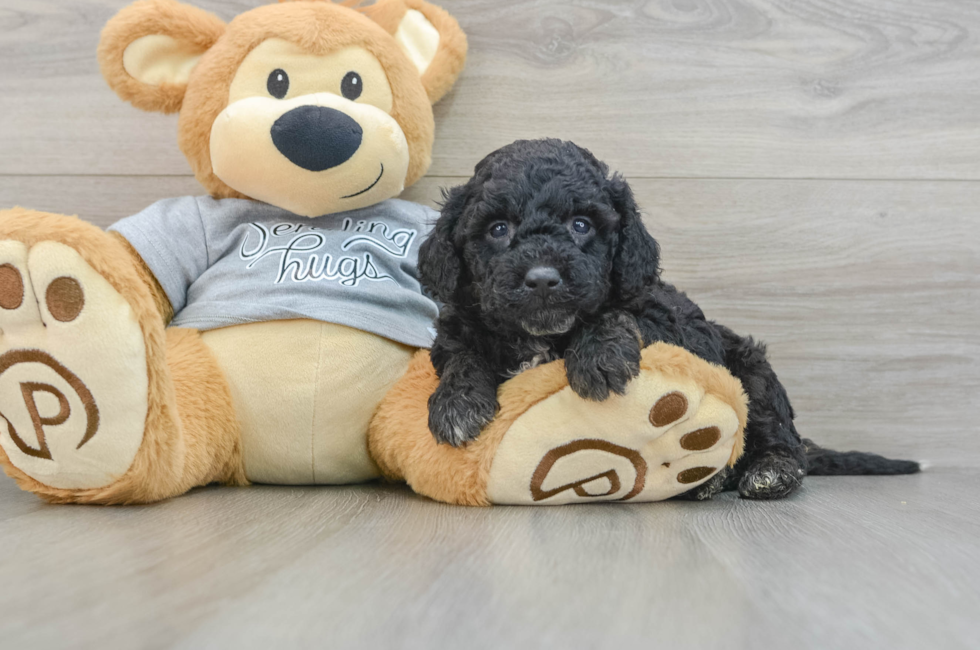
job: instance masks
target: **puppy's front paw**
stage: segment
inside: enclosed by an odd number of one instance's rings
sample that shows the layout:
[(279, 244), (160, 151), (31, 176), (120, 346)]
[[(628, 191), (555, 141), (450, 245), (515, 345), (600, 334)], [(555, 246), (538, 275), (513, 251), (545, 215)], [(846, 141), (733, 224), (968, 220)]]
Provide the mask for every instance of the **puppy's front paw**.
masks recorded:
[(594, 401), (604, 401), (612, 393), (623, 395), (630, 380), (639, 374), (639, 354), (634, 358), (616, 354), (604, 354), (597, 357), (573, 360), (566, 357), (566, 371), (570, 387), (581, 397)]
[(495, 391), (478, 389), (471, 386), (464, 387), (454, 386), (450, 382), (442, 381), (429, 400), (429, 429), (438, 442), (457, 447), (477, 438), (483, 428), (493, 420), (498, 408)]
[(599, 327), (584, 331), (567, 351), (565, 356), (566, 372), (570, 387), (581, 397), (595, 401), (604, 401), (611, 392), (621, 395), (625, 393), (628, 382), (639, 374), (641, 353), (640, 341), (635, 326), (635, 321), (630, 318), (609, 317)]
[(703, 501), (712, 499), (716, 495), (725, 491), (729, 486), (731, 471), (728, 467), (723, 467), (713, 477), (696, 487), (673, 498), (681, 500)]

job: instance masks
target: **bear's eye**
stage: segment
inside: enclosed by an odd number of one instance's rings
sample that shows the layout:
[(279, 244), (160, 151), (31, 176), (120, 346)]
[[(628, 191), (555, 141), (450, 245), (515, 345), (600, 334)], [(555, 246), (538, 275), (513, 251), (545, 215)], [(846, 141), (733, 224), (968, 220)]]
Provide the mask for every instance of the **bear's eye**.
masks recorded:
[(575, 233), (582, 234), (587, 234), (591, 231), (593, 227), (591, 222), (587, 219), (583, 218), (577, 218), (572, 221), (572, 229)]
[(363, 88), (363, 81), (360, 75), (356, 72), (350, 70), (344, 77), (341, 83), (341, 91), (343, 96), (347, 99), (352, 101), (357, 99), (362, 94)]
[(281, 69), (275, 69), (269, 76), (267, 82), (267, 89), (270, 95), (278, 99), (283, 99), (289, 91), (289, 78), (286, 72)]
[(499, 239), (508, 235), (508, 224), (504, 222), (496, 222), (490, 226), (489, 233), (491, 237)]

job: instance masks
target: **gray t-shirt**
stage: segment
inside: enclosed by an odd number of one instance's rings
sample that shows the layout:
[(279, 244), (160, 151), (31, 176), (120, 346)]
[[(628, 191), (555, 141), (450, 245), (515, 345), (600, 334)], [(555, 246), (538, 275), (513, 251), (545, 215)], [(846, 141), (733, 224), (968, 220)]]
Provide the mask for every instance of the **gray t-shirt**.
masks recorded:
[(419, 244), (434, 224), (437, 213), (422, 205), (393, 199), (362, 209), (310, 219), (258, 201), (201, 197), (165, 199), (111, 226), (134, 246), (164, 289), (176, 314), (172, 325), (203, 330), (251, 322), (304, 318), (340, 324), (374, 333), (411, 346), (430, 347), (437, 306), (422, 293), (416, 271)]

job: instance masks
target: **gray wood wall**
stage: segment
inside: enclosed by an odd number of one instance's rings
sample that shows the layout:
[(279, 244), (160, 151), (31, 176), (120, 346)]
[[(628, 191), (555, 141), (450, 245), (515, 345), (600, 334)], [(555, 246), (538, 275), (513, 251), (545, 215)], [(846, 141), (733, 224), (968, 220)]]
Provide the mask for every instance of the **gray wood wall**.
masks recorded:
[[(666, 277), (689, 291), (709, 315), (768, 342), (775, 365), (795, 402), (800, 432), (825, 443), (961, 466), (979, 464), (980, 312), (980, 3), (969, 0), (684, 0), (582, 1), (442, 0), (470, 35), (470, 62), (455, 90), (436, 107), (437, 139), (431, 173), (405, 196), (431, 204), (440, 187), (462, 181), (482, 155), (516, 138), (550, 136), (571, 139), (591, 149), (632, 182), (652, 230), (663, 246)], [(0, 0), (0, 206), (18, 205), (79, 215), (103, 226), (167, 196), (201, 193), (176, 145), (176, 118), (142, 113), (118, 100), (99, 76), (94, 54), (100, 28), (125, 0)], [(194, 0), (226, 19), (259, 4), (258, 0)]]

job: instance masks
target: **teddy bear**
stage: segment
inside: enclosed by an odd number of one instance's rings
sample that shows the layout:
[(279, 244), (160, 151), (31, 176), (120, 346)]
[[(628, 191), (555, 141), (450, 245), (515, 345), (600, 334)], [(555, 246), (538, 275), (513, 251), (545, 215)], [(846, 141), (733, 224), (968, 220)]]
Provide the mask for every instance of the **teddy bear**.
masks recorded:
[(228, 22), (177, 0), (141, 0), (121, 10), (104, 28), (97, 56), (111, 89), (139, 109), (179, 114), (178, 143), (208, 196), (164, 199), (104, 231), (73, 217), (16, 208), (0, 213), (0, 465), (22, 488), (57, 503), (132, 504), (159, 501), (207, 484), (347, 484), (384, 477), (407, 482), (416, 492), (449, 503), (473, 505), (661, 500), (698, 487), (739, 457), (746, 418), (746, 396), (732, 375), (678, 348), (657, 343), (643, 351), (642, 371), (626, 392), (599, 403), (582, 400), (569, 389), (561, 360), (528, 370), (501, 386), (499, 414), (476, 441), (460, 449), (437, 444), (427, 427), (426, 404), (438, 381), (427, 356), (437, 305), (420, 289), (415, 267), (419, 245), (438, 216), (432, 209), (395, 198), (428, 170), (434, 136), (433, 105), (453, 86), (465, 63), (467, 38), (449, 13), (422, 0), (379, 0), (370, 5), (326, 0), (288, 0), (256, 7)]

